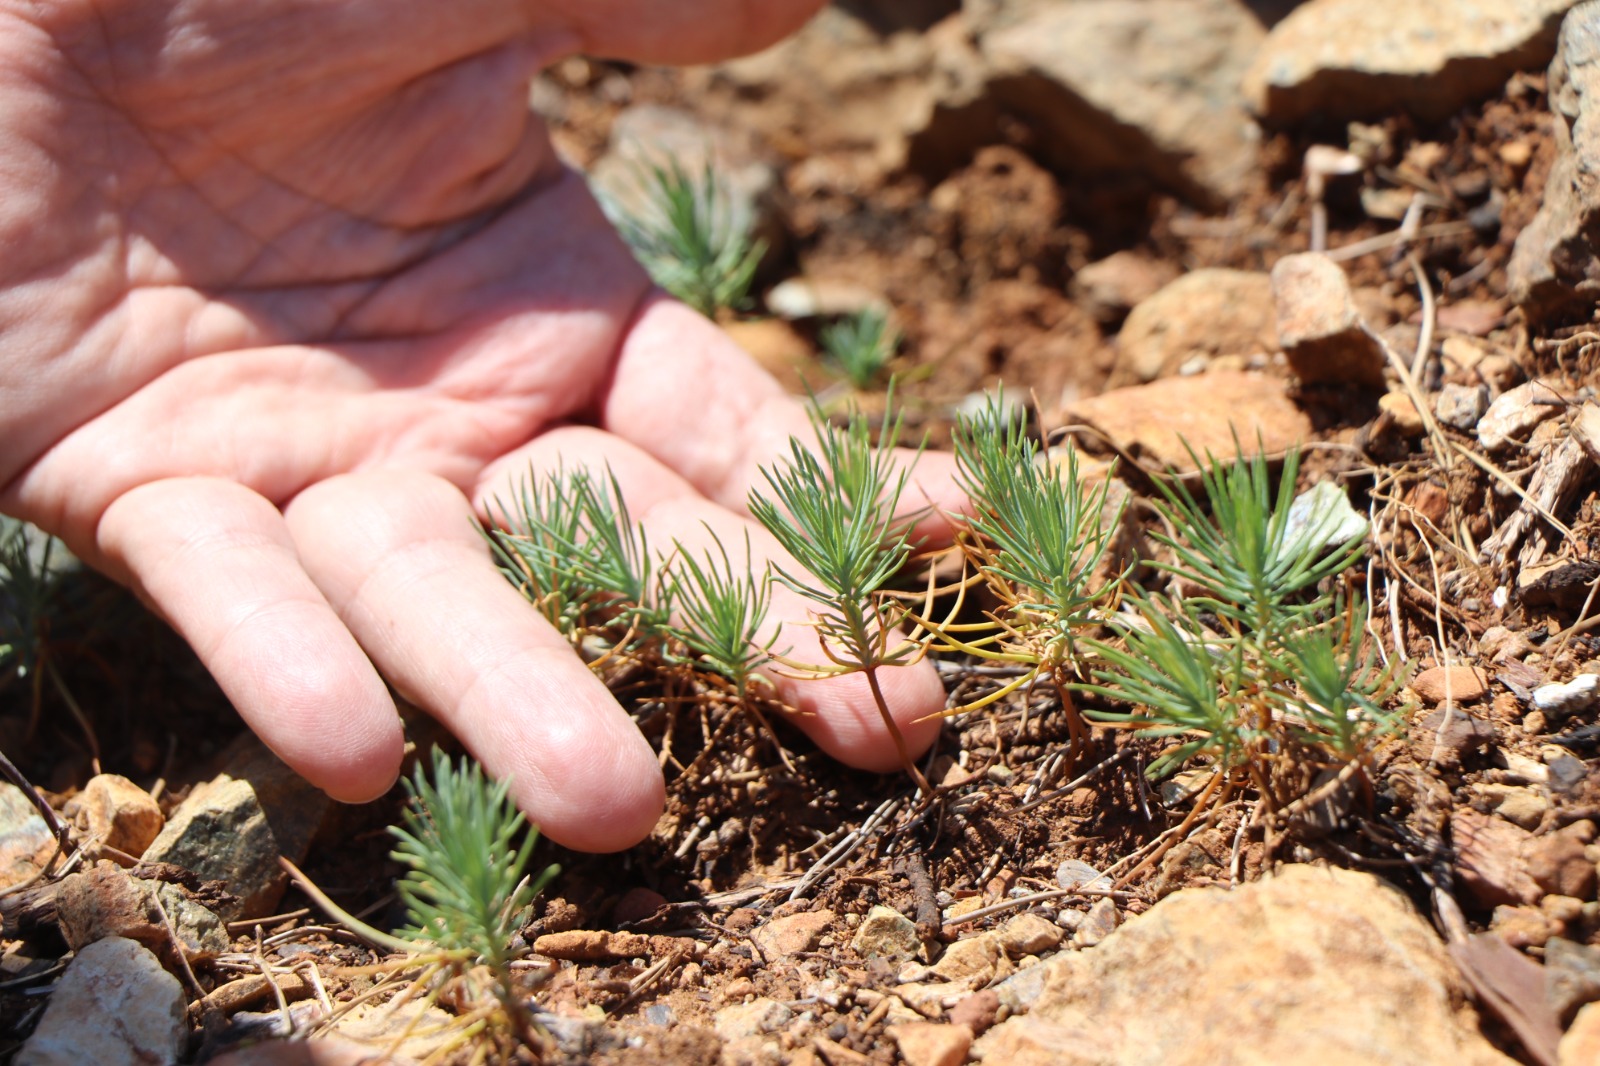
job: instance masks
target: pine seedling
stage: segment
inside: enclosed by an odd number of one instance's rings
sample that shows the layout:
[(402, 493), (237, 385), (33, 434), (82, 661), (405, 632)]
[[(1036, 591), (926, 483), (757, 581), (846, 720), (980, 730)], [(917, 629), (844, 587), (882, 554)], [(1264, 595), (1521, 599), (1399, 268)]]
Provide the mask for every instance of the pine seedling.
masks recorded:
[(1208, 758), (1222, 778), (1246, 770), (1270, 808), (1282, 807), (1304, 775), (1294, 773), (1294, 762), (1361, 764), (1377, 738), (1399, 726), (1400, 716), (1382, 708), (1402, 683), (1397, 671), (1378, 668), (1371, 650), (1361, 650), (1365, 605), (1318, 587), (1357, 560), (1365, 549), (1360, 534), (1340, 539), (1342, 518), (1333, 507), (1311, 515), (1302, 505), (1296, 518), (1293, 491), (1299, 456), (1291, 450), (1275, 494), (1263, 456), (1204, 467), (1201, 478), (1211, 505), (1209, 516), (1184, 486), (1163, 487), (1165, 503), (1158, 505), (1175, 533), (1155, 537), (1171, 548), (1176, 561), (1157, 565), (1201, 590), (1183, 600), (1141, 599), (1136, 616), (1112, 619), (1119, 644), (1091, 642), (1088, 646), (1103, 665), (1080, 690), (1133, 704), (1134, 712), (1094, 711), (1090, 716), (1182, 740), (1149, 767), (1155, 777), (1194, 757)]
[(447, 755), (435, 748), (430, 779), (420, 762), (406, 786), (410, 799), (401, 826), (389, 828), (397, 843), (391, 857), (409, 869), (396, 887), (412, 927), (404, 932), (408, 940), (435, 946), (459, 977), (480, 966), (489, 974), (491, 989), (520, 1037), (532, 1032), (531, 1018), (510, 965), (516, 956), (512, 944), (526, 909), (560, 869), (552, 864), (532, 881), (524, 874), (538, 834), (509, 799), (509, 781), (490, 782), (479, 765), (467, 759), (457, 768)]
[(801, 666), (819, 674), (863, 673), (903, 767), (925, 793), (930, 791), (887, 707), (876, 672), (882, 667), (907, 662), (921, 653), (921, 646), (905, 640), (891, 646), (894, 620), (880, 592), (905, 563), (915, 547), (908, 539), (912, 522), (896, 514), (910, 475), (910, 466), (896, 470), (894, 451), (902, 429), (901, 416), (893, 411), (892, 394), (876, 439), (859, 411), (852, 411), (844, 428), (831, 424), (813, 404), (809, 414), (817, 441), (815, 450), (791, 437), (789, 457), (780, 465), (762, 469), (771, 497), (756, 488), (749, 496), (750, 513), (775, 536), (801, 569), (776, 568), (778, 580), (816, 605), (815, 623), (831, 666)]
[[(758, 579), (748, 566), (735, 568), (724, 545), (717, 539), (715, 554), (708, 551), (698, 560), (680, 545), (668, 577), (672, 600), (682, 623), (674, 629), (679, 639), (696, 658), (697, 665), (727, 680), (742, 699), (755, 672), (771, 661), (778, 631), (762, 637), (770, 604), (772, 572), (765, 568)], [(747, 534), (744, 558), (750, 559), (750, 546)]]
[[(1248, 745), (1254, 739), (1248, 717), (1239, 714), (1239, 699), (1253, 684), (1240, 648), (1209, 647), (1181, 606), (1164, 605), (1154, 598), (1137, 601), (1135, 619), (1120, 626), (1124, 646), (1095, 645), (1099, 658), (1107, 666), (1093, 671), (1095, 682), (1076, 686), (1078, 690), (1129, 703), (1141, 708), (1130, 712), (1092, 711), (1097, 720), (1134, 726), (1152, 736), (1183, 738), (1152, 763), (1146, 773), (1153, 779), (1162, 778), (1195, 756), (1206, 755), (1227, 770), (1248, 761)], [(1184, 620), (1183, 628), (1173, 623), (1172, 616)]]
[(1004, 417), (1002, 397), (995, 399), (979, 417), (961, 419), (954, 435), (960, 482), (975, 505), (967, 525), (993, 547), (980, 555), (979, 569), (1007, 605), (1008, 621), (1017, 632), (1041, 634), (1047, 649), (1042, 661), (1053, 665), (1072, 655), (1074, 636), (1096, 623), (1090, 612), (1106, 597), (1106, 589), (1091, 587), (1092, 578), (1108, 551), (1122, 507), (1109, 514), (1110, 472), (1091, 490), (1081, 479), (1076, 450), (1067, 444), (1061, 464), (1049, 453), (1042, 454), (1023, 423)]
[(514, 508), (496, 499), (489, 509), (492, 524), (485, 533), (499, 568), (552, 625), (574, 642), (580, 638), (584, 614), (593, 606), (599, 591), (583, 581), (574, 565), (576, 555), (585, 551), (584, 517), (576, 482), (587, 479), (587, 472), (558, 470), (542, 477), (530, 473), (521, 484)]
[(513, 509), (498, 500), (490, 508), (492, 527), (486, 532), (502, 572), (567, 638), (577, 641), (591, 619), (653, 639), (668, 633), (671, 587), (654, 568), (644, 530), (633, 522), (614, 475), (607, 469), (603, 477), (586, 470), (558, 471), (549, 475), (529, 474)]
[(1222, 463), (1209, 456), (1202, 468), (1202, 482), (1210, 508), (1210, 515), (1179, 480), (1157, 482), (1165, 500), (1156, 504), (1169, 525), (1182, 533), (1181, 540), (1159, 532), (1153, 537), (1173, 550), (1177, 562), (1154, 565), (1202, 588), (1211, 608), (1237, 624), (1269, 636), (1328, 605), (1322, 597), (1304, 598), (1319, 582), (1353, 564), (1364, 552), (1363, 537), (1356, 536), (1330, 551), (1321, 551), (1318, 533), (1339, 519), (1326, 514), (1311, 529), (1296, 531), (1289, 525), (1300, 453), (1292, 448), (1285, 458), (1275, 500), (1265, 454), (1246, 459), (1241, 451), (1232, 463)]
[(887, 312), (880, 308), (868, 308), (842, 318), (824, 328), (818, 336), (826, 363), (857, 390), (865, 391), (872, 388), (882, 379), (899, 343), (899, 334), (891, 324)]
[(1110, 476), (1091, 489), (1080, 476), (1075, 449), (1066, 448), (1062, 463), (1041, 452), (1023, 420), (1013, 417), (1002, 395), (990, 399), (983, 410), (959, 420), (954, 435), (959, 481), (973, 503), (963, 547), (1000, 606), (978, 623), (951, 624), (915, 618), (947, 648), (988, 660), (1029, 667), (1010, 682), (976, 701), (948, 712), (959, 714), (981, 708), (1047, 677), (1054, 683), (1067, 716), (1075, 755), (1084, 741), (1083, 728), (1071, 695), (1070, 682), (1079, 676), (1078, 635), (1095, 625), (1103, 603), (1117, 592), (1120, 576), (1095, 584), (1096, 573), (1110, 548), (1122, 508), (1110, 506)]
[(1372, 647), (1362, 651), (1360, 645), (1367, 618), (1366, 605), (1355, 598), (1349, 604), (1336, 606), (1331, 622), (1287, 635), (1271, 665), (1279, 675), (1290, 680), (1293, 692), (1282, 686), (1273, 690), (1283, 718), (1290, 724), (1295, 741), (1309, 749), (1326, 751), (1339, 761), (1347, 763), (1363, 760), (1376, 740), (1397, 731), (1404, 722), (1404, 714), (1383, 706), (1405, 683), (1405, 673), (1397, 660), (1386, 667), (1379, 665)]
[(748, 293), (766, 249), (763, 242), (751, 239), (747, 224), (738, 219), (726, 190), (708, 162), (698, 177), (690, 175), (675, 159), (664, 165), (657, 163), (641, 167), (648, 195), (648, 207), (634, 215), (611, 202), (608, 213), (641, 264), (657, 284), (707, 317), (716, 317), (719, 313), (743, 310), (748, 304)]

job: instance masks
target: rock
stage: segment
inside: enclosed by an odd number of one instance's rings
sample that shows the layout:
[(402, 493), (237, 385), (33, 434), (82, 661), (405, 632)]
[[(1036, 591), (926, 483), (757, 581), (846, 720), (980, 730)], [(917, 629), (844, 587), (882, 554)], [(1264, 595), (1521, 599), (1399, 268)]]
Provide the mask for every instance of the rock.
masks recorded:
[(1439, 422), (1461, 431), (1472, 431), (1486, 411), (1489, 403), (1487, 388), (1482, 385), (1466, 385), (1446, 382), (1434, 400), (1434, 412)]
[(1562, 938), (1553, 938), (1545, 944), (1546, 1001), (1564, 1024), (1574, 1016), (1583, 1005), (1600, 1000), (1600, 947), (1578, 943)]
[(1460, 881), (1482, 906), (1533, 904), (1538, 900), (1541, 890), (1530, 874), (1526, 858), (1527, 848), (1533, 837), (1526, 831), (1502, 819), (1487, 815), (1467, 807), (1457, 807), (1450, 816), (1451, 835), (1456, 854), (1456, 870)]
[(1454, 666), (1450, 667), (1434, 667), (1420, 672), (1410, 682), (1411, 689), (1422, 699), (1431, 704), (1438, 704), (1448, 699), (1457, 704), (1478, 702), (1487, 694), (1489, 678), (1485, 672), (1476, 667)]
[(618, 115), (612, 127), (608, 149), (589, 170), (589, 179), (609, 217), (651, 218), (658, 210), (651, 168), (678, 165), (687, 177), (698, 182), (709, 167), (717, 182), (727, 214), (721, 221), (733, 232), (743, 231), (773, 246), (783, 236), (776, 208), (777, 175), (762, 158), (753, 135), (719, 125), (687, 111), (649, 103), (627, 108)]
[(991, 1027), (996, 1022), (1001, 1004), (999, 994), (990, 988), (967, 995), (948, 1011), (947, 1016), (951, 1024), (964, 1026), (974, 1034), (980, 1035)]
[(154, 955), (130, 939), (111, 937), (80, 949), (56, 985), (41, 1021), (13, 1060), (14, 1066), (123, 1066), (177, 1063), (186, 1043), (185, 998), (179, 981), (164, 970)]
[(280, 855), (300, 863), (331, 805), (328, 797), (291, 770), (263, 746), (252, 740), (229, 762), (226, 771), (211, 781), (198, 785), (174, 811), (162, 831), (142, 856), (145, 863), (169, 862), (198, 874), (202, 879), (223, 881), (236, 900), (226, 907), (222, 917), (229, 921), (271, 914), (287, 885), (287, 876), (277, 861)]
[(793, 1015), (791, 1008), (770, 998), (763, 997), (746, 1004), (737, 1004), (722, 1008), (715, 1013), (713, 1024), (716, 1033), (727, 1042), (774, 1032), (786, 1026)]
[(1134, 251), (1120, 251), (1080, 268), (1069, 282), (1069, 294), (1103, 325), (1113, 326), (1123, 321), (1132, 309), (1152, 296), (1179, 276), (1179, 269), (1168, 261), (1155, 259), (1146, 254)]
[(1580, 1010), (1571, 1025), (1562, 1037), (1557, 1050), (1557, 1066), (1591, 1066), (1600, 1060), (1600, 1004), (1591, 1003)]
[(1270, 280), (1276, 315), (1277, 339), (1296, 375), (1307, 384), (1353, 385), (1381, 389), (1387, 357), (1377, 339), (1366, 329), (1356, 308), (1345, 271), (1329, 257), (1316, 251), (1285, 256), (1274, 265)]
[(965, 981), (974, 984), (986, 983), (994, 976), (996, 965), (1002, 954), (996, 939), (992, 933), (983, 933), (958, 941), (948, 946), (938, 960), (931, 968), (934, 973), (948, 981), (955, 982)]
[[(959, 111), (974, 106), (983, 119), (984, 71), (965, 34), (920, 33), (913, 30), (884, 33), (869, 20), (840, 5), (828, 5), (799, 32), (760, 53), (689, 73), (685, 94), (700, 101), (717, 92), (736, 98), (740, 117), (776, 145), (803, 145), (814, 161), (793, 169), (789, 177), (808, 185), (858, 185), (906, 164), (916, 138), (921, 152), (948, 168), (975, 146)], [(953, 129), (931, 129), (939, 111), (954, 108)], [(815, 177), (824, 166), (834, 172)]]
[(1546, 758), (1548, 784), (1552, 792), (1569, 796), (1576, 795), (1583, 787), (1589, 776), (1585, 763), (1569, 753), (1557, 750), (1554, 754), (1547, 753)]
[(886, 299), (876, 291), (851, 281), (825, 277), (800, 276), (787, 279), (774, 286), (766, 295), (765, 304), (773, 315), (789, 320), (819, 317), (834, 317), (874, 311), (888, 315), (892, 308)]
[(1400, 5), (1383, 0), (1309, 0), (1273, 28), (1244, 79), (1244, 93), (1252, 108), (1270, 125), (1291, 125), (1313, 117), (1322, 121), (1341, 122), (1406, 110), (1427, 121), (1442, 120), (1467, 104), (1499, 91), (1511, 73), (1544, 65), (1554, 49), (1557, 26), (1572, 0), (1408, 0)]
[(622, 897), (612, 908), (612, 920), (620, 925), (628, 925), (650, 919), (663, 907), (668, 905), (667, 899), (658, 892), (642, 886), (637, 886), (625, 892)]
[[(221, 918), (177, 885), (133, 877), (114, 863), (102, 861), (89, 870), (64, 878), (57, 893), (57, 920), (67, 945), (75, 951), (107, 937), (131, 938), (159, 956), (170, 970), (178, 972), (182, 962), (196, 963), (227, 952), (231, 942)], [(172, 951), (174, 933), (182, 949), (182, 960)]]
[(1570, 828), (1535, 837), (1526, 846), (1524, 854), (1527, 872), (1535, 884), (1546, 893), (1583, 899), (1593, 898), (1597, 876), (1595, 863), (1586, 857), (1584, 843)]
[(1057, 947), (1063, 938), (1063, 930), (1036, 914), (1026, 913), (1014, 916), (995, 933), (998, 944), (1005, 954), (1014, 959), (1027, 955), (1037, 955)]
[(835, 920), (835, 914), (829, 910), (818, 910), (788, 915), (774, 920), (754, 932), (754, 940), (770, 960), (814, 950), (822, 936)]
[(1378, 407), (1382, 421), (1374, 430), (1374, 436), (1384, 436), (1390, 433), (1396, 433), (1407, 439), (1416, 439), (1422, 435), (1426, 426), (1421, 414), (1410, 397), (1403, 393), (1390, 391), (1379, 397)]
[(1447, 704), (1432, 710), (1415, 721), (1407, 736), (1408, 746), (1415, 757), (1421, 761), (1435, 764), (1446, 770), (1457, 770), (1466, 756), (1484, 750), (1494, 741), (1494, 731), (1491, 724)]
[(1319, 482), (1292, 499), (1284, 527), (1285, 545), (1303, 558), (1320, 557), (1366, 535), (1370, 527), (1367, 518), (1350, 504), (1348, 493), (1337, 481), (1328, 480)]
[(20, 884), (36, 876), (49, 862), (56, 851), (56, 841), (44, 819), (24, 793), (13, 785), (0, 782), (0, 890)]
[(458, 1039), (458, 1031), (452, 1015), (427, 1000), (412, 1000), (397, 1005), (393, 1003), (361, 1003), (339, 1017), (332, 1028), (340, 1035), (360, 1042), (370, 1048), (414, 1060), (426, 1060)]
[(1491, 932), (1513, 948), (1520, 950), (1531, 948), (1539, 948), (1562, 931), (1562, 926), (1538, 907), (1501, 905), (1494, 908), (1489, 928)]
[(908, 959), (919, 955), (923, 949), (915, 924), (905, 917), (889, 907), (878, 905), (871, 908), (860, 924), (851, 942), (852, 949), (862, 958), (882, 957), (892, 959)]
[(81, 837), (133, 857), (141, 856), (160, 832), (165, 821), (159, 805), (149, 793), (125, 777), (113, 774), (100, 774), (91, 779), (82, 790), (65, 805), (63, 814), (73, 822)]
[(1024, 974), (1045, 970), (1048, 984), (1027, 1015), (1003, 1021), (974, 1044), (974, 1057), (991, 1066), (1086, 1066), (1198, 1066), (1203, 1063), (1357, 1063), (1373, 1066), (1510, 1066), (1480, 1035), (1467, 988), (1439, 939), (1399, 893), (1366, 873), (1290, 866), (1273, 879), (1232, 890), (1205, 888), (1176, 892), (1124, 926), (1093, 951), (1061, 954)]
[(1499, 451), (1541, 423), (1561, 413), (1565, 409), (1560, 401), (1566, 397), (1566, 391), (1553, 383), (1542, 381), (1530, 381), (1504, 392), (1492, 402), (1478, 423), (1477, 434), (1479, 442), (1487, 451)]
[(1181, 368), (1222, 356), (1247, 356), (1275, 351), (1277, 339), (1271, 280), (1266, 274), (1214, 268), (1193, 271), (1171, 282), (1133, 307), (1118, 337), (1117, 379), (1143, 383), (1176, 374)]
[(1205, 202), (1222, 202), (1241, 191), (1255, 157), (1257, 135), (1241, 101), (1239, 83), (1265, 33), (1247, 5), (1230, 0), (1143, 0), (1137, 3), (1036, 3), (992, 0), (965, 5), (968, 21), (987, 67), (987, 96), (1004, 111), (1021, 116), (1038, 130), (1040, 147), (1054, 165), (1066, 171), (1136, 170), (1184, 195)]
[[(1247, 451), (1254, 452), (1258, 438), (1266, 452), (1273, 455), (1307, 439), (1312, 431), (1308, 417), (1290, 400), (1281, 382), (1261, 375), (1220, 371), (1191, 377), (1172, 378), (1114, 390), (1066, 405), (1061, 423), (1081, 422), (1095, 427), (1137, 459), (1159, 468), (1168, 466), (1179, 472), (1195, 471), (1196, 464), (1184, 442), (1202, 459), (1208, 452), (1224, 460), (1236, 455), (1236, 442), (1248, 442)], [(1093, 450), (1093, 440), (1084, 440), (1085, 450)]]
[(1574, 677), (1570, 682), (1541, 685), (1533, 690), (1532, 699), (1534, 706), (1545, 714), (1547, 720), (1558, 721), (1591, 709), (1600, 699), (1600, 674), (1586, 673)]
[(1531, 831), (1539, 826), (1550, 807), (1548, 799), (1538, 790), (1522, 786), (1503, 784), (1486, 783), (1475, 786), (1473, 791), (1495, 813), (1523, 829)]
[(1600, 278), (1600, 263), (1593, 235), (1600, 216), (1600, 190), (1593, 177), (1600, 166), (1600, 134), (1594, 113), (1596, 90), (1600, 83), (1600, 5), (1581, 3), (1574, 5), (1562, 24), (1557, 50), (1549, 71), (1548, 97), (1555, 120), (1556, 159), (1545, 183), (1539, 214), (1519, 233), (1508, 269), (1508, 294), (1535, 317), (1544, 317), (1585, 298), (1579, 288)]
[(598, 961), (616, 958), (632, 958), (679, 953), (690, 959), (700, 959), (705, 945), (688, 938), (604, 930), (564, 930), (560, 932), (540, 935), (534, 940), (533, 949), (535, 953), (558, 959), (582, 961)]
[(973, 1040), (973, 1031), (962, 1025), (917, 1022), (888, 1026), (886, 1032), (896, 1043), (905, 1066), (959, 1066), (967, 1061), (967, 1054)]
[(1112, 934), (1120, 925), (1120, 914), (1114, 901), (1109, 897), (1102, 897), (1091, 906), (1084, 919), (1074, 933), (1074, 943), (1083, 948), (1096, 947)]

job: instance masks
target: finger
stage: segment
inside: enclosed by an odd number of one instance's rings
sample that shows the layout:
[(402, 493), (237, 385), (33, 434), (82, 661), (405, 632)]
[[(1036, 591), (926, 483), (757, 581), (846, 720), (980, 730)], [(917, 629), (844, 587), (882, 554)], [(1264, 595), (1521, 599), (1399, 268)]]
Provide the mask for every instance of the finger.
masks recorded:
[[(479, 504), (499, 516), (503, 509), (487, 502), (513, 498), (517, 487), (531, 472), (585, 469), (616, 476), (632, 519), (642, 526), (654, 554), (670, 554), (675, 542), (698, 558), (725, 547), (735, 567), (747, 563), (757, 575), (772, 561), (794, 572), (800, 569), (765, 528), (705, 499), (688, 483), (642, 451), (612, 435), (585, 427), (567, 427), (547, 434), (490, 467), (478, 491)], [(766, 671), (783, 703), (801, 713), (793, 721), (830, 755), (848, 765), (884, 773), (899, 766), (897, 749), (863, 674), (857, 673), (834, 677), (801, 679), (780, 668)], [(913, 756), (925, 750), (937, 735), (940, 723), (926, 719), (944, 708), (943, 686), (931, 664), (923, 662), (908, 666), (884, 668), (877, 673), (887, 710)], [(824, 666), (830, 662), (813, 625), (815, 605), (780, 583), (773, 584), (767, 632), (782, 626), (776, 649), (795, 662)]]
[(285, 513), (311, 575), (384, 675), (404, 694), (437, 716), (495, 776), (510, 778), (517, 803), (549, 838), (584, 851), (614, 851), (631, 846), (649, 834), (664, 807), (664, 785), (654, 755), (627, 715), (554, 629), (496, 572), (461, 491), (441, 479), (413, 472), (377, 471), (330, 479), (300, 494)]
[[(815, 437), (804, 407), (710, 321), (675, 300), (660, 297), (647, 300), (623, 343), (602, 412), (601, 426), (643, 449), (689, 481), (702, 495), (734, 512), (746, 513), (749, 492), (766, 486), (759, 469), (788, 455), (790, 438), (811, 442)], [(903, 515), (924, 512), (914, 533), (935, 543), (946, 543), (952, 533), (946, 514), (965, 512), (968, 502), (956, 483), (954, 459), (946, 453), (900, 451), (899, 461), (913, 470), (898, 511)]]
[(122, 495), (105, 512), (97, 529), (98, 550), (188, 641), (248, 725), (291, 767), (338, 800), (358, 802), (377, 798), (394, 783), (402, 756), (403, 736), (395, 707), (383, 683), (347, 629), (303, 569), (282, 516), (267, 500), (237, 483), (209, 478), (185, 478), (152, 482)]

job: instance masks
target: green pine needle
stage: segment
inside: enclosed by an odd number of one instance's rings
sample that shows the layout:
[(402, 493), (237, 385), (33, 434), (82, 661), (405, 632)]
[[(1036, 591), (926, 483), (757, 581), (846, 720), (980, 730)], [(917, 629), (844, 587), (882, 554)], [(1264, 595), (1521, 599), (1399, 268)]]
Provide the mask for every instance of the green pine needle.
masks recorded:
[(890, 323), (888, 314), (882, 308), (867, 308), (853, 315), (846, 316), (824, 328), (820, 333), (819, 340), (826, 362), (856, 389), (863, 391), (874, 387), (882, 378), (899, 343), (899, 335)]
[(763, 242), (751, 240), (747, 225), (739, 225), (725, 189), (708, 164), (697, 178), (687, 173), (675, 159), (666, 165), (652, 164), (641, 169), (649, 196), (649, 207), (635, 216), (612, 203), (606, 205), (615, 225), (655, 283), (707, 317), (714, 317), (718, 312), (743, 310), (748, 304), (749, 290), (766, 249)]
[(420, 762), (406, 787), (411, 800), (404, 813), (402, 826), (389, 828), (398, 842), (390, 857), (410, 868), (397, 887), (412, 926), (408, 938), (431, 943), (446, 951), (462, 953), (502, 974), (513, 957), (510, 944), (519, 927), (519, 915), (560, 869), (551, 865), (531, 884), (523, 875), (538, 835), (509, 799), (509, 781), (490, 782), (477, 763), (465, 759), (458, 769), (444, 753), (434, 749), (431, 780)]

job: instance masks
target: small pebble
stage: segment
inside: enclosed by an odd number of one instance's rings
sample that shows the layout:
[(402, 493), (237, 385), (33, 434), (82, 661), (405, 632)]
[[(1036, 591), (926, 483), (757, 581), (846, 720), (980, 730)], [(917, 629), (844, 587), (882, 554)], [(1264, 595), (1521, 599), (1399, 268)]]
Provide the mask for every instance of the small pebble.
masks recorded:
[(1561, 719), (1588, 710), (1600, 699), (1600, 674), (1587, 673), (1579, 675), (1569, 682), (1541, 685), (1533, 691), (1532, 698), (1535, 707), (1544, 713), (1547, 721)]

